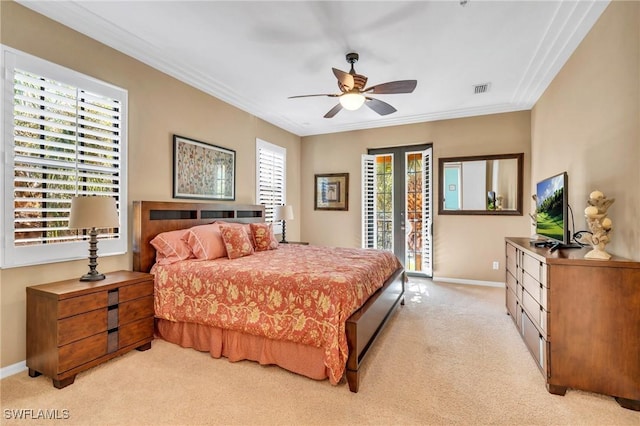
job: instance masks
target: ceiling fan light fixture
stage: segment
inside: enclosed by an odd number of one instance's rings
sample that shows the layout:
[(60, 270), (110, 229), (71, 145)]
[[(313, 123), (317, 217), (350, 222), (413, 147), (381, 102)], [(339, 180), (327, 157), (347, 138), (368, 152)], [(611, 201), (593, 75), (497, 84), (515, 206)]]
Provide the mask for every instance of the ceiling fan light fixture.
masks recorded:
[(341, 95), (339, 101), (343, 108), (353, 111), (358, 109), (365, 103), (365, 98), (362, 94), (358, 93), (346, 93)]

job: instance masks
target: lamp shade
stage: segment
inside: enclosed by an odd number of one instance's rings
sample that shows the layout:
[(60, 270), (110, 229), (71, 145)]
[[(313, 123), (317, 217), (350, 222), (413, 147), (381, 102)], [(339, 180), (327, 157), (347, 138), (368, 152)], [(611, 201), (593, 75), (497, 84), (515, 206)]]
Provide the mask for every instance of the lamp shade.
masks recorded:
[(291, 205), (285, 205), (281, 206), (276, 206), (275, 209), (274, 220), (278, 221), (279, 220), (293, 220), (294, 218), (293, 209)]
[(360, 108), (363, 104), (365, 102), (365, 98), (362, 94), (358, 93), (349, 93), (349, 92), (340, 96), (339, 101), (344, 108), (348, 110), (356, 110)]
[(104, 196), (81, 196), (72, 198), (69, 220), (69, 229), (102, 228), (114, 228), (119, 226), (119, 218), (115, 198)]

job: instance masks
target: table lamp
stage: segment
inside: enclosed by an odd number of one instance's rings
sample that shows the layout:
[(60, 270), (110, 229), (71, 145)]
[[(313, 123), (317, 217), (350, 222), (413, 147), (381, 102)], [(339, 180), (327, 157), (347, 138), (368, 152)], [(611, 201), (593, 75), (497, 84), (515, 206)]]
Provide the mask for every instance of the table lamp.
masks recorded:
[(90, 229), (89, 233), (90, 237), (89, 244), (89, 272), (81, 277), (79, 281), (96, 281), (105, 279), (105, 275), (100, 273), (96, 270), (97, 264), (97, 237), (98, 233), (96, 228), (115, 228), (119, 227), (119, 218), (115, 198), (104, 196), (78, 196), (72, 198), (69, 220), (69, 229)]
[(274, 220), (279, 221), (277, 220), (282, 220), (282, 239), (279, 243), (287, 243), (286, 238), (285, 232), (286, 224), (286, 220), (294, 220), (293, 209), (291, 205), (283, 205), (281, 206), (276, 206), (275, 209)]

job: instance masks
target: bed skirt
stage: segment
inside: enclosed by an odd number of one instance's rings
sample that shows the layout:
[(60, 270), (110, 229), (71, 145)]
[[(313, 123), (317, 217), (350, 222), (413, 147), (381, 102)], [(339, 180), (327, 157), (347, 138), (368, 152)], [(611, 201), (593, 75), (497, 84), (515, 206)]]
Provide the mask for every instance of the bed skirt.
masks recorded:
[(252, 335), (240, 332), (200, 324), (184, 322), (177, 322), (156, 318), (155, 323), (155, 332), (157, 336), (167, 341), (187, 348), (191, 348), (204, 352), (209, 352), (212, 358), (226, 357), (231, 362), (246, 360), (256, 361), (263, 365), (274, 364), (292, 372), (317, 380), (322, 380), (329, 377), (329, 371), (324, 364), (324, 349), (293, 342), (272, 340), (265, 337)]

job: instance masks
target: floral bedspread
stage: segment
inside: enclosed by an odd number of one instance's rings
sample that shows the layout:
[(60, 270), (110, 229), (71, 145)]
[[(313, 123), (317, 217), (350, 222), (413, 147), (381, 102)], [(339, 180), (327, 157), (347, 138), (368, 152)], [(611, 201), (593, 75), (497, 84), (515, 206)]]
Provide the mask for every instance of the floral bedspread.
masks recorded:
[(194, 322), (270, 338), (295, 342), (325, 348), (325, 364), (330, 372), (330, 382), (336, 384), (342, 376), (348, 355), (345, 327), (346, 319), (367, 300), (401, 264), (393, 253), (377, 250), (280, 244), (279, 249), (253, 253), (249, 256), (231, 260), (224, 258), (209, 261), (187, 260), (168, 265), (156, 265), (152, 271), (155, 275), (155, 317), (176, 321)]

